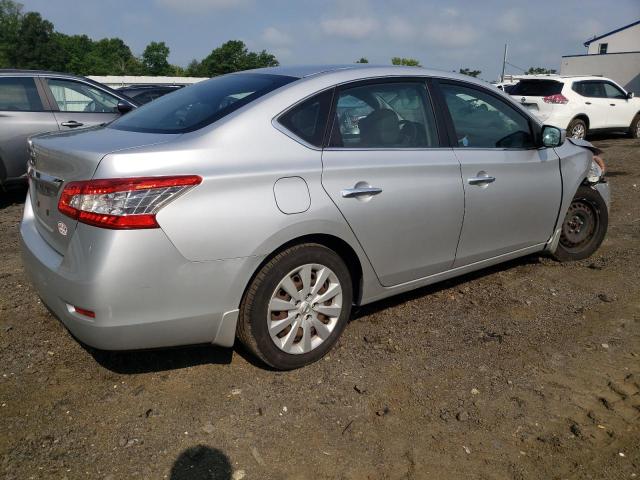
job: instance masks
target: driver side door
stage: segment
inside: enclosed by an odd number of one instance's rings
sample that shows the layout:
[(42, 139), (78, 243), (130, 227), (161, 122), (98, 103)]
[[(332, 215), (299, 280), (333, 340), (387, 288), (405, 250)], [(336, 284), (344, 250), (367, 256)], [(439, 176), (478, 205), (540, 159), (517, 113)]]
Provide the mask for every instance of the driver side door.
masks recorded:
[(493, 92), (480, 86), (464, 82), (441, 80), (438, 85), (448, 114), (448, 130), (454, 144), (454, 153), (460, 163), (465, 194), (465, 207), (464, 220), (454, 266), (458, 267), (526, 249), (541, 249), (552, 235), (560, 206), (562, 189), (558, 156), (552, 148), (540, 148), (536, 146), (534, 131), (535, 125), (525, 114)]
[(65, 130), (89, 127), (109, 122), (120, 116), (117, 107), (119, 99), (112, 95), (89, 84), (74, 80), (54, 77), (46, 78), (46, 83), (50, 100), (54, 108), (54, 114), (60, 130)]

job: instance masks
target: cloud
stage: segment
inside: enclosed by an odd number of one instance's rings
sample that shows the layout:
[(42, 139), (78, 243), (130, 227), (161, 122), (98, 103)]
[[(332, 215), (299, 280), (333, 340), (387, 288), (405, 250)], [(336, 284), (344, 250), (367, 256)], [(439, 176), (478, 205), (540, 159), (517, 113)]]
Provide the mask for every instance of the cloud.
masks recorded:
[(366, 38), (377, 29), (379, 24), (377, 20), (371, 17), (359, 17), (347, 17), (328, 19), (321, 22), (321, 28), (325, 34), (348, 39), (359, 40)]
[(458, 48), (467, 47), (473, 45), (479, 37), (478, 31), (471, 25), (458, 22), (452, 23), (443, 22), (439, 23), (433, 23), (428, 26), (425, 31), (425, 38), (429, 41), (435, 44), (443, 47)]
[(442, 12), (444, 16), (451, 17), (453, 18), (459, 16), (459, 12), (458, 10), (454, 8), (448, 7), (449, 8), (444, 8)]
[(387, 33), (393, 40), (400, 41), (406, 41), (415, 38), (415, 30), (413, 26), (406, 20), (402, 18), (398, 17), (391, 17), (387, 23), (386, 28)]
[(231, 9), (247, 5), (251, 0), (155, 0), (158, 6), (164, 7), (183, 13), (199, 13), (213, 10), (226, 9)]
[(261, 36), (262, 40), (266, 43), (273, 46), (285, 46), (290, 45), (293, 41), (290, 35), (280, 30), (275, 27), (267, 27), (263, 32)]
[(498, 17), (497, 21), (497, 25), (498, 29), (504, 32), (513, 34), (520, 33), (523, 29), (524, 23), (522, 17), (521, 12), (514, 9), (507, 11)]

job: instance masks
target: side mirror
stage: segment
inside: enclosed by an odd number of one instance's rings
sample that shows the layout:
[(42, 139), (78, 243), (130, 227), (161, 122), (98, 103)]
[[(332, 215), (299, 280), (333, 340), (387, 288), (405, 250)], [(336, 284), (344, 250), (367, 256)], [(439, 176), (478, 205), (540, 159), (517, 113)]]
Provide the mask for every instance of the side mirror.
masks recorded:
[(627, 92), (626, 98), (628, 99), (632, 99), (634, 96), (634, 92)]
[(125, 114), (129, 112), (134, 108), (133, 105), (132, 105), (122, 100), (118, 102), (117, 107), (116, 107), (119, 113), (124, 115)]
[(544, 147), (557, 147), (561, 145), (565, 142), (566, 136), (566, 130), (558, 128), (553, 126), (545, 125), (542, 129), (542, 143)]

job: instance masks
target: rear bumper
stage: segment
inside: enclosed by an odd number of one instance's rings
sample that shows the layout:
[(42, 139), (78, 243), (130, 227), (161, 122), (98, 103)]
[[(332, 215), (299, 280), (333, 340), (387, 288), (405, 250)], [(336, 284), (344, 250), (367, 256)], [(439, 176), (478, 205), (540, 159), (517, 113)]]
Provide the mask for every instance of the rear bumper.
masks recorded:
[[(183, 257), (160, 229), (121, 231), (107, 230), (79, 224), (64, 256), (52, 249), (38, 233), (29, 200), (27, 201), (20, 230), (24, 268), (42, 300), (78, 340), (96, 348), (108, 350), (129, 350), (175, 346), (209, 342), (230, 347), (234, 342), (238, 308), (244, 288), (262, 258), (253, 257), (207, 262), (190, 262)], [(74, 306), (95, 312), (95, 318), (86, 317), (76, 312)]]

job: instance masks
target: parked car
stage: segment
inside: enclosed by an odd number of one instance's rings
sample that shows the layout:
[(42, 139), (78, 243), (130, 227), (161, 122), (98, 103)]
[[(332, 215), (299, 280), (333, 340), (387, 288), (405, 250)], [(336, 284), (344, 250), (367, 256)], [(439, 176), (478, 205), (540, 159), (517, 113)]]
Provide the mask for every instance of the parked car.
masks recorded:
[(570, 137), (582, 139), (589, 133), (598, 131), (627, 132), (634, 138), (640, 138), (640, 98), (634, 98), (633, 92), (627, 92), (612, 80), (603, 77), (591, 76), (547, 76), (543, 79), (523, 79), (509, 93), (526, 107), (544, 123), (566, 129)]
[(503, 82), (495, 83), (494, 85), (499, 89), (503, 91), (508, 94), (510, 94), (517, 83), (517, 81), (515, 82)]
[(74, 129), (102, 124), (110, 121), (137, 106), (137, 102), (131, 100), (103, 85), (86, 78), (70, 75), (44, 71), (0, 69), (0, 186), (8, 182), (23, 179), (27, 169), (27, 138), (32, 135), (44, 132)]
[[(79, 340), (97, 348), (120, 350), (207, 343), (231, 347), (236, 336), (263, 361), (279, 370), (300, 367), (326, 355), (346, 326), (353, 305), (357, 306), (528, 254), (548, 252), (560, 260), (584, 259), (598, 248), (607, 230), (609, 191), (589, 150), (564, 140), (562, 129), (542, 125), (526, 110), (486, 83), (462, 75), (405, 67), (282, 67), (218, 76), (154, 101), (99, 129), (38, 136), (31, 141), (30, 192), (20, 229), (25, 267), (43, 301)], [(358, 107), (358, 132), (337, 118), (336, 106)]]
[(152, 84), (150, 85), (132, 85), (118, 88), (117, 91), (133, 99), (140, 104), (145, 104), (155, 99), (184, 87), (184, 85), (158, 85)]

